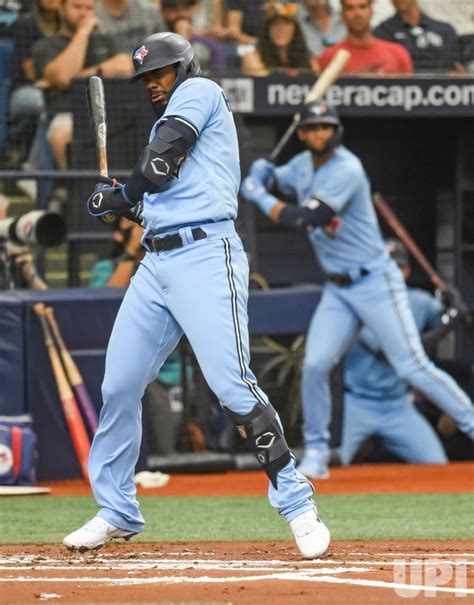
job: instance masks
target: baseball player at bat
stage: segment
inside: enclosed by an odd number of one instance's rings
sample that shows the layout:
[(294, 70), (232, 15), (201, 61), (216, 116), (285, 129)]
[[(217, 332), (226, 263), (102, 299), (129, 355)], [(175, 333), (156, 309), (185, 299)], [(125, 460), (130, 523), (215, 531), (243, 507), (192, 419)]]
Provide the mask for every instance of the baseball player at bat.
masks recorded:
[[(321, 300), (314, 314), (309, 328), (302, 375), (303, 431), (305, 452), (298, 468), (306, 477), (323, 478), (328, 476), (328, 450), (331, 407), (329, 379), (331, 371), (350, 345), (362, 323), (377, 337), (381, 350), (398, 375), (455, 420), (464, 432), (474, 439), (474, 415), (471, 401), (450, 376), (435, 366), (426, 356), (410, 307), (404, 280), (400, 270), (385, 248), (371, 199), (370, 188), (363, 166), (357, 157), (342, 145), (343, 128), (335, 108), (323, 102), (308, 103), (303, 109), (297, 132), (307, 149), (293, 157), (287, 164), (277, 167), (263, 158), (256, 160), (242, 186), (241, 194), (249, 202), (255, 204), (276, 223), (298, 230), (308, 236), (317, 257), (327, 276)], [(296, 197), (298, 205), (288, 204), (280, 200), (284, 195)]]
[(142, 243), (147, 251), (128, 289), (116, 319), (107, 351), (105, 375), (102, 387), (103, 403), (99, 425), (92, 445), (89, 466), (90, 479), (100, 511), (90, 522), (64, 539), (66, 547), (83, 550), (97, 548), (113, 537), (128, 538), (143, 530), (144, 522), (137, 500), (133, 477), (141, 439), (141, 399), (145, 389), (185, 333), (197, 357), (204, 376), (270, 480), (269, 501), (288, 521), (302, 555), (308, 558), (319, 556), (327, 550), (330, 538), (328, 528), (319, 520), (312, 497), (313, 485), (297, 472), (277, 414), (265, 394), (259, 387), (249, 365), (249, 340), (247, 328), (248, 266), (246, 255), (235, 229), (240, 173), (237, 135), (230, 105), (222, 89), (216, 83), (200, 77), (200, 68), (191, 44), (176, 33), (159, 33), (146, 38), (133, 52), (135, 74), (132, 79), (144, 85), (160, 118), (152, 128), (149, 141), (125, 185), (109, 186), (99, 182), (87, 203), (92, 217), (111, 212), (128, 216), (131, 209), (141, 205), (142, 209), (134, 218), (142, 216), (145, 229)]
[[(373, 435), (378, 436), (385, 450), (410, 463), (443, 464), (448, 461), (441, 441), (431, 425), (414, 404), (412, 394), (406, 382), (397, 375), (382, 353), (377, 338), (367, 327), (363, 326), (356, 343), (349, 349), (344, 360), (344, 384), (345, 388), (342, 439), (339, 453), (342, 464), (349, 464), (364, 440)], [(440, 301), (425, 290), (408, 287), (408, 301), (425, 349), (429, 352), (452, 330), (462, 321), (466, 311), (463, 301), (455, 291), (446, 290)], [(410, 261), (407, 250), (399, 240), (390, 239), (385, 242), (390, 254), (400, 268), (406, 280), (410, 274)], [(459, 415), (464, 415), (461, 407)]]

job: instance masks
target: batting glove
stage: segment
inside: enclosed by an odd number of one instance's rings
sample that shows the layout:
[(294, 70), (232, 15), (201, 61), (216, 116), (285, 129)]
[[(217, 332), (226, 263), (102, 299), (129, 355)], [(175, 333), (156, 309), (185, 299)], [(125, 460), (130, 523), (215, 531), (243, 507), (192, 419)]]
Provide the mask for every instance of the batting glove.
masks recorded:
[(260, 182), (263, 186), (267, 187), (270, 179), (272, 178), (275, 165), (271, 162), (263, 158), (259, 158), (252, 163), (250, 167), (249, 174), (256, 180)]
[(248, 202), (257, 205), (265, 214), (270, 215), (273, 206), (278, 202), (277, 198), (269, 193), (261, 183), (252, 176), (247, 176), (243, 182), (240, 191), (241, 196)]
[(99, 218), (110, 214), (115, 215), (128, 216), (134, 205), (128, 199), (125, 193), (123, 185), (107, 177), (101, 177), (100, 182), (96, 184), (93, 192), (87, 201), (87, 208), (90, 215)]

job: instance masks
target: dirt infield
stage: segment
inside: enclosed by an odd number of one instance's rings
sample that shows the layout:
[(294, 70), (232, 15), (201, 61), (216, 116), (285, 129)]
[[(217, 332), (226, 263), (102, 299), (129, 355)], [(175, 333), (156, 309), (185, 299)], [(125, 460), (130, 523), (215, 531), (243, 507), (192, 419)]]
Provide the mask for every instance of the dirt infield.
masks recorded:
[[(421, 465), (387, 464), (360, 465), (331, 469), (331, 476), (329, 480), (318, 481), (316, 485), (318, 494), (409, 493), (465, 493), (474, 491), (474, 463), (462, 462), (445, 465)], [(147, 495), (174, 496), (227, 496), (266, 495), (268, 487), (268, 480), (262, 472), (228, 472), (202, 475), (192, 474), (177, 474), (172, 476), (168, 484), (162, 488), (140, 489), (138, 494)], [(66, 481), (59, 483), (46, 483), (40, 484), (52, 487), (52, 495), (91, 495), (91, 489), (82, 481)]]
[[(405, 597), (412, 602), (427, 602), (446, 603), (469, 602), (474, 592), (474, 555), (468, 553), (472, 545), (466, 542), (415, 542), (387, 543), (335, 542), (327, 556), (316, 561), (301, 561), (296, 553), (294, 544), (285, 542), (261, 543), (223, 543), (110, 545), (94, 554), (74, 555), (57, 546), (0, 546), (0, 591), (2, 603), (28, 603), (46, 601), (85, 603), (103, 602), (118, 603), (224, 603), (247, 604), (279, 603), (287, 605), (341, 604), (361, 605), (402, 603)], [(440, 578), (438, 592), (433, 592), (436, 578)]]
[[(42, 601), (85, 603), (199, 603), (208, 605), (277, 603), (282, 605), (347, 604), (355, 605), (403, 603), (405, 598), (414, 603), (455, 603), (472, 602), (474, 597), (474, 556), (471, 541), (333, 542), (327, 555), (317, 561), (302, 561), (293, 542), (131, 543), (112, 544), (94, 553), (74, 554), (57, 545), (16, 545), (0, 546), (0, 603), (35, 603)], [(474, 491), (474, 464), (458, 463), (445, 466), (390, 465), (367, 465), (331, 470), (331, 479), (316, 483), (319, 494), (386, 493), (462, 493)], [(248, 472), (205, 475), (173, 475), (168, 485), (158, 489), (139, 489), (140, 494), (166, 496), (265, 495), (268, 482), (262, 473)], [(53, 496), (90, 494), (90, 487), (79, 481), (50, 484)]]

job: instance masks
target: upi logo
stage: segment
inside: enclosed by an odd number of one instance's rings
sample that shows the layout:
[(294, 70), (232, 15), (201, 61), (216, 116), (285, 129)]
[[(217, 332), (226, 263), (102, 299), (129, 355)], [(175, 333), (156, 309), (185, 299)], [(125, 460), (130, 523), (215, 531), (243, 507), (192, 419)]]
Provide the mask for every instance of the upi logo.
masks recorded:
[(437, 593), (444, 592), (454, 593), (456, 597), (465, 597), (473, 592), (467, 588), (467, 563), (463, 561), (449, 561), (438, 559), (427, 559), (424, 560), (398, 561), (394, 567), (394, 590), (397, 595), (403, 598), (412, 598), (421, 595), (427, 597), (436, 597)]

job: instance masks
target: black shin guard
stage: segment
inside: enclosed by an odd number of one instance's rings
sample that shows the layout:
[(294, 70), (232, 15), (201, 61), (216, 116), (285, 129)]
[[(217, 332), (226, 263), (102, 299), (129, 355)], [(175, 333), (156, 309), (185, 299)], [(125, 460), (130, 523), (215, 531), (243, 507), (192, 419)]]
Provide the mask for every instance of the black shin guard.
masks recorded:
[(292, 458), (281, 427), (277, 419), (275, 410), (271, 404), (265, 406), (259, 403), (254, 408), (248, 415), (241, 415), (227, 409), (228, 414), (235, 425), (239, 433), (271, 481), (273, 486), (277, 489), (277, 473), (288, 464)]

